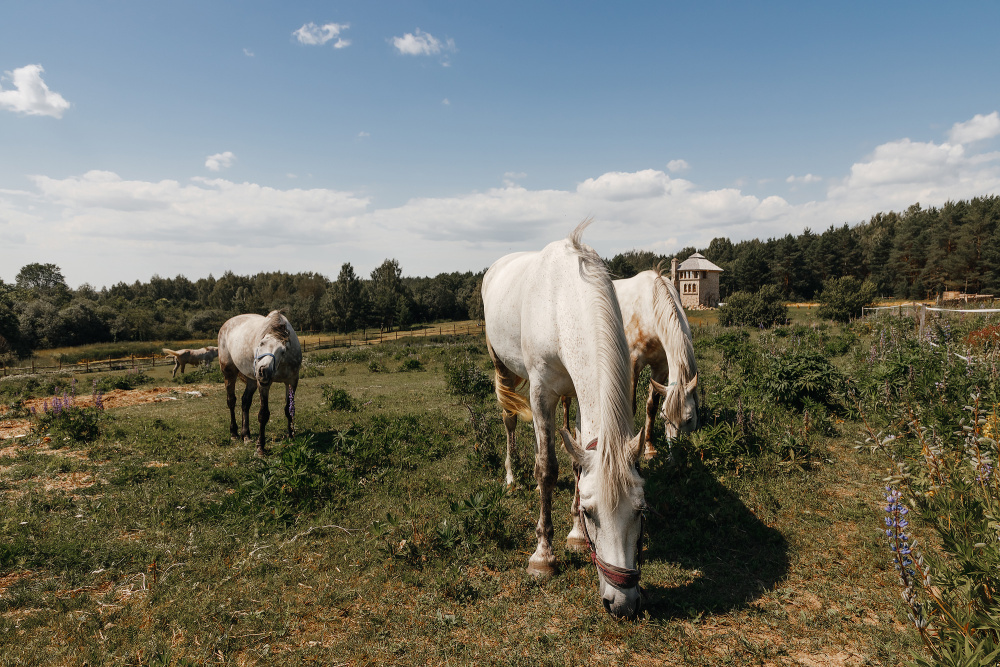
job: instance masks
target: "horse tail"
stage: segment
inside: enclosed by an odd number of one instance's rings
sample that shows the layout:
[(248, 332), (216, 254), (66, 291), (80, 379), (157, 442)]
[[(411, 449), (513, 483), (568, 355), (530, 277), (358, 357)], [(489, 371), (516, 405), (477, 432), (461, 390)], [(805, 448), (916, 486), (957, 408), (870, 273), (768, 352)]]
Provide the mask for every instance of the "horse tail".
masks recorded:
[(170, 355), (176, 357), (179, 355), (179, 352), (166, 348), (162, 348), (162, 350), (165, 354)]
[(487, 337), (486, 341), (487, 349), (495, 368), (494, 382), (495, 392), (500, 405), (505, 414), (516, 414), (526, 421), (531, 421), (533, 416), (529, 403), (524, 397), (517, 393), (517, 389), (526, 382), (507, 368), (495, 353)]

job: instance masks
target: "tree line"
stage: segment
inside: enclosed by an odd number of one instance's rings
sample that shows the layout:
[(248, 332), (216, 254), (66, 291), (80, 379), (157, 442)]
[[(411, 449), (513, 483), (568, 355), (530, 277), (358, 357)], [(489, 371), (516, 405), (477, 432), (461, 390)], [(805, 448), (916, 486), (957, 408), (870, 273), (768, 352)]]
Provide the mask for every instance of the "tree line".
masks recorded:
[(392, 329), (418, 323), (479, 318), (482, 313), (480, 286), (482, 273), (456, 272), (421, 278), (403, 277), (399, 262), (388, 258), (367, 277), (358, 276), (350, 263), (343, 264), (335, 281), (320, 274), (272, 272), (243, 276), (227, 272), (217, 279), (213, 275), (193, 281), (182, 275), (170, 279), (154, 275), (148, 282), (120, 283), (98, 290), (87, 283), (71, 290), (58, 265), (34, 263), (22, 267), (12, 285), (0, 281), (0, 361), (28, 354), (31, 350), (102, 342), (172, 340), (215, 337), (223, 321), (236, 314), (284, 309), (297, 330), (348, 332), (366, 328)]
[[(219, 278), (153, 277), (147, 282), (121, 283), (98, 290), (86, 283), (75, 290), (68, 287), (58, 265), (30, 263), (21, 269), (12, 285), (0, 281), (0, 356), (24, 355), (35, 349), (100, 342), (172, 340), (215, 336), (221, 323), (234, 314), (283, 308), (297, 329), (345, 332), (377, 327), (384, 330), (419, 323), (482, 317), (480, 286), (483, 272), (441, 273), (434, 277), (404, 277), (396, 259), (387, 259), (366, 277), (358, 276), (350, 262), (343, 264), (334, 281), (318, 273), (267, 272), (244, 277), (228, 271)], [(668, 269), (673, 256), (682, 261), (697, 251), (724, 270), (720, 278), (721, 298), (739, 291), (753, 293), (772, 285), (785, 300), (813, 300), (830, 281), (847, 277), (872, 283), (878, 296), (929, 299), (947, 290), (1000, 294), (1000, 196), (984, 196), (925, 209), (916, 203), (903, 212), (878, 213), (862, 224), (834, 226), (818, 234), (807, 228), (799, 235), (734, 242), (724, 237), (714, 238), (706, 249), (686, 248), (672, 256), (634, 249), (606, 260), (614, 277), (629, 277), (661, 263)]]
[[(774, 285), (786, 300), (814, 300), (830, 280), (851, 277), (872, 283), (878, 296), (930, 300), (947, 291), (1000, 295), (1000, 196), (984, 196), (925, 209), (916, 203), (904, 212), (878, 213), (862, 224), (833, 226), (818, 235), (807, 228), (800, 234), (762, 240), (754, 239), (734, 243), (725, 237), (714, 238), (706, 249), (686, 248), (675, 255), (682, 261), (697, 251), (724, 270), (720, 277), (720, 295), (723, 299), (738, 291), (757, 293), (762, 287)], [(608, 263), (612, 274), (627, 277), (663, 262), (667, 270), (672, 256), (634, 250), (613, 257)]]

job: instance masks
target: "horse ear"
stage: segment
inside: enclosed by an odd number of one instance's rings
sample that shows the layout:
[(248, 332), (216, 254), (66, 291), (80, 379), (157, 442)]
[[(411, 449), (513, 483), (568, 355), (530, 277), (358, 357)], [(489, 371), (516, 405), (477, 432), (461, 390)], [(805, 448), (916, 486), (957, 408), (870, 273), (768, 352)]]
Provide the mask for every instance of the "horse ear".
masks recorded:
[(688, 393), (694, 392), (697, 386), (698, 379), (698, 375), (696, 374), (685, 386), (685, 391)]
[(634, 438), (629, 442), (629, 449), (630, 457), (633, 463), (637, 463), (642, 455), (645, 447), (645, 428), (641, 428)]
[(584, 458), (583, 452), (578, 444), (568, 430), (564, 428), (559, 430), (562, 437), (565, 450), (566, 450), (575, 464), (582, 466)]
[(650, 383), (656, 392), (663, 396), (667, 396), (667, 387), (657, 382), (651, 378)]

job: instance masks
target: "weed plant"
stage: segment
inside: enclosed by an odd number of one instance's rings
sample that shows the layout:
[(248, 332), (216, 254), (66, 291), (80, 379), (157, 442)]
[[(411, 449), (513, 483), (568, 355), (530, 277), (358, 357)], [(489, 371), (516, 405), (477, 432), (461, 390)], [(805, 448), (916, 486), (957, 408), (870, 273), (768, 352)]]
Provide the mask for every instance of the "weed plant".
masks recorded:
[(106, 375), (97, 380), (97, 388), (104, 392), (112, 391), (116, 389), (123, 390), (131, 390), (154, 381), (152, 377), (139, 369), (122, 373)]
[(913, 665), (993, 665), (1000, 656), (1000, 602), (995, 595), (1000, 585), (1000, 542), (997, 531), (1000, 520), (1000, 482), (997, 478), (1000, 388), (995, 362), (968, 357), (957, 349), (966, 332), (949, 324), (931, 328), (923, 341), (891, 319), (871, 325), (874, 342), (869, 354), (856, 357), (857, 405), (866, 428), (866, 440), (858, 446), (888, 456), (894, 463), (894, 473), (887, 479), (885, 531), (909, 620), (923, 639), (927, 654), (913, 656)]

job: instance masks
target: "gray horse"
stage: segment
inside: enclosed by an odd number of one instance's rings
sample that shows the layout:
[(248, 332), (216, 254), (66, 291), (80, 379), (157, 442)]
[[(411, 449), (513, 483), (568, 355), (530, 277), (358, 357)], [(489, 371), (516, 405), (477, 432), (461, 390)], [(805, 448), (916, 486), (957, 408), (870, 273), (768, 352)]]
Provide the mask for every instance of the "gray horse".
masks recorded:
[[(255, 391), (260, 389), (259, 431), (257, 454), (265, 457), (265, 427), (269, 420), (268, 397), (272, 383), (278, 382), (286, 384), (285, 412), (289, 437), (293, 436), (293, 404), (302, 358), (301, 348), (295, 330), (280, 311), (272, 311), (266, 317), (255, 314), (238, 315), (225, 322), (219, 332), (218, 345), (219, 361), (224, 378), (231, 420), (230, 429), (233, 440), (242, 435), (245, 442), (250, 442), (249, 411)], [(238, 432), (235, 415), (237, 378), (247, 384), (242, 397), (242, 430)]]

